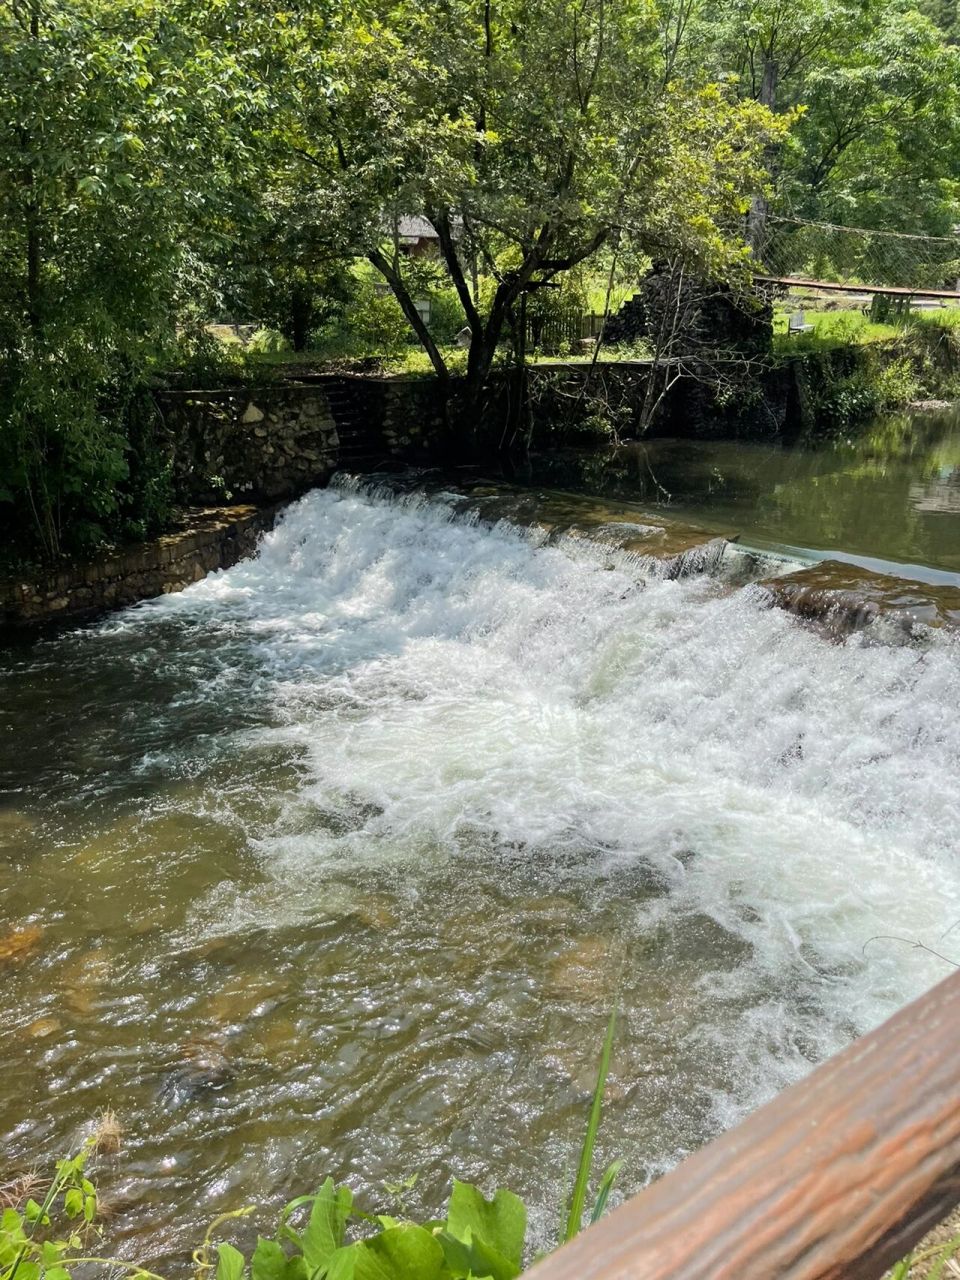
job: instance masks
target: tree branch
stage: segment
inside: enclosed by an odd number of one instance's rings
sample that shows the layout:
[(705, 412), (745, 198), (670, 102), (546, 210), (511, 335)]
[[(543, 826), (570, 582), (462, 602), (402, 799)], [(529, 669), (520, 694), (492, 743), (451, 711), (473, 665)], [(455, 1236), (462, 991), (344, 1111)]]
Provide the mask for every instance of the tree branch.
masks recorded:
[(410, 323), (429, 358), (439, 379), (445, 382), (450, 376), (443, 356), (414, 304), (409, 292), (399, 272), (379, 249), (368, 251), (367, 258), (383, 276), (389, 285), (406, 318)]
[(481, 318), (475, 305), (458, 256), (456, 245), (453, 239), (449, 209), (428, 211), (427, 216), (437, 232), (442, 253), (462, 306), (468, 324), (474, 337), (481, 333), (483, 327)]

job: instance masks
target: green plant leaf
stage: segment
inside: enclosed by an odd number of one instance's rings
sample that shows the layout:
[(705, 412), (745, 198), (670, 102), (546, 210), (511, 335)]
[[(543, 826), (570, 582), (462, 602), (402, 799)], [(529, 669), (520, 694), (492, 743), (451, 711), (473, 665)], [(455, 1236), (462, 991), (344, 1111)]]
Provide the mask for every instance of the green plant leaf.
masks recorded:
[(72, 1188), (65, 1192), (64, 1201), (64, 1208), (67, 1216), (72, 1218), (80, 1216), (83, 1212), (84, 1206), (84, 1196), (82, 1191), (78, 1188)]
[(442, 1230), (436, 1237), (442, 1245), (447, 1266), (454, 1280), (461, 1280), (466, 1277), (483, 1278), (487, 1280), (512, 1280), (521, 1273), (519, 1266), (483, 1242), (475, 1239), (463, 1241)]
[(612, 1186), (622, 1167), (623, 1161), (615, 1160), (608, 1166), (602, 1178), (591, 1217), (591, 1224), (596, 1223), (604, 1213)]
[(67, 1248), (66, 1242), (60, 1241), (45, 1241), (41, 1247), (41, 1251), (42, 1261), (45, 1268), (50, 1268), (57, 1265), (62, 1254)]
[(257, 1244), (252, 1256), (251, 1263), (252, 1280), (284, 1280), (287, 1270), (288, 1258), (281, 1246), (274, 1240), (258, 1237)]
[(41, 1219), (45, 1216), (41, 1205), (37, 1203), (35, 1199), (29, 1198), (26, 1203), (25, 1210), (25, 1217), (30, 1222), (35, 1222)]
[(616, 1028), (617, 1011), (615, 1006), (611, 1013), (601, 1052), (597, 1080), (593, 1096), (577, 1174), (570, 1202), (565, 1229), (561, 1238), (565, 1241), (571, 1240), (580, 1230), (582, 1222), (596, 1139), (601, 1117), (603, 1099)]
[(947, 1264), (955, 1255), (960, 1245), (960, 1236), (955, 1236), (942, 1246), (936, 1256), (935, 1264), (928, 1273), (928, 1280), (941, 1280)]
[(346, 1223), (352, 1209), (353, 1195), (347, 1186), (335, 1187), (332, 1178), (328, 1177), (315, 1197), (308, 1224), (301, 1239), (301, 1247), (308, 1271), (313, 1273), (326, 1265), (334, 1251), (342, 1246)]
[(217, 1245), (218, 1261), (214, 1280), (242, 1280), (244, 1271), (245, 1261), (243, 1254), (232, 1245), (228, 1243), (221, 1243)]
[(3, 1210), (0, 1220), (0, 1231), (18, 1238), (23, 1235), (23, 1216), (15, 1209), (10, 1207)]
[(405, 1224), (383, 1231), (372, 1237), (338, 1250), (331, 1258), (325, 1280), (450, 1280), (450, 1273), (446, 1267), (443, 1248), (438, 1240), (422, 1227), (412, 1224)]
[(447, 1229), (452, 1236), (466, 1244), (476, 1242), (501, 1255), (520, 1269), (526, 1226), (526, 1210), (524, 1204), (516, 1195), (505, 1189), (498, 1189), (492, 1200), (488, 1201), (477, 1188), (455, 1179), (448, 1208)]

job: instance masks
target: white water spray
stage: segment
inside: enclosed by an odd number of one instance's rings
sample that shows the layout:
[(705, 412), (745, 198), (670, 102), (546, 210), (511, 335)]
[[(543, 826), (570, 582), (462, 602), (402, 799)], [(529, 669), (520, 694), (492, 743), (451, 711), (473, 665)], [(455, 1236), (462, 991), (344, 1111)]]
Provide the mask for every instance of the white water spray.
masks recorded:
[[(665, 893), (637, 907), (649, 919), (705, 915), (749, 945), (749, 960), (710, 983), (746, 991), (772, 983), (771, 1007), (746, 1013), (744, 1024), (781, 1017), (794, 980), (817, 987), (813, 1032), (823, 1053), (875, 1023), (949, 970), (931, 955), (875, 935), (897, 935), (932, 945), (960, 915), (960, 717), (960, 667), (957, 643), (941, 638), (924, 648), (875, 646), (864, 635), (831, 645), (748, 590), (725, 592), (707, 577), (675, 582), (637, 579), (633, 560), (588, 546), (546, 547), (510, 529), (451, 519), (442, 504), (333, 489), (311, 494), (289, 511), (252, 561), (126, 616), (175, 615), (245, 630), (285, 723), (280, 733), (306, 750), (310, 776), (296, 803), (353, 805), (371, 815), (344, 834), (305, 839), (294, 823), (261, 844), (262, 857), (286, 878), (308, 879), (324, 858), (466, 857), (479, 835), (487, 848), (576, 854), (587, 877), (615, 863), (644, 862), (661, 878)], [(751, 1101), (787, 1076), (773, 1071), (745, 1101)], [(703, 1027), (707, 1037), (732, 1031)]]

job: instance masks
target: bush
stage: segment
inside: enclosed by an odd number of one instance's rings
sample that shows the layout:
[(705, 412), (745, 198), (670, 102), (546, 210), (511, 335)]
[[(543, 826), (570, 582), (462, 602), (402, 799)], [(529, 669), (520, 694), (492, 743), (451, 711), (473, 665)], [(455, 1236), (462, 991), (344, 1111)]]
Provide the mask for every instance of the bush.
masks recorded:
[(458, 333), (464, 328), (466, 321), (462, 305), (455, 289), (451, 287), (431, 291), (424, 296), (428, 296), (431, 304), (430, 320), (428, 327), (436, 342), (442, 345), (454, 343)]
[(321, 331), (316, 343), (316, 349), (327, 354), (347, 354), (357, 356), (399, 354), (415, 337), (411, 327), (392, 294), (385, 293), (370, 280), (360, 280), (353, 296), (336, 322)]
[(67, 550), (83, 550), (104, 540), (119, 509), (118, 488), (128, 475), (122, 412), (105, 388), (129, 377), (113, 352), (102, 353), (69, 338), (63, 342), (32, 343), (24, 351), (8, 351), (0, 357), (0, 418), (4, 425), (0, 435), (0, 532), (9, 551), (14, 546), (52, 558)]
[(821, 354), (809, 385), (813, 413), (819, 425), (838, 433), (845, 432), (872, 416), (900, 407), (918, 396), (919, 384), (914, 363), (908, 354), (896, 354), (897, 349), (887, 344), (874, 343), (852, 346)]
[(268, 328), (260, 328), (252, 336), (247, 346), (247, 351), (252, 354), (277, 355), (291, 351), (291, 343), (279, 330)]

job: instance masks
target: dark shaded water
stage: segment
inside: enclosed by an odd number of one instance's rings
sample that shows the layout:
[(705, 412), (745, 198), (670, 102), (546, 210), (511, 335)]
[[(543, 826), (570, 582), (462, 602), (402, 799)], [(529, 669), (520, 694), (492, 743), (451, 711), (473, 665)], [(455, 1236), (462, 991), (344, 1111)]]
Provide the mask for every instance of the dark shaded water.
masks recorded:
[(599, 451), (570, 452), (535, 458), (530, 478), (536, 482), (661, 506), (671, 513), (723, 533), (740, 532), (744, 543), (762, 548), (795, 548), (936, 581), (946, 574), (960, 581), (960, 412), (956, 411), (891, 418), (859, 437), (809, 448), (731, 441), (652, 440)]

